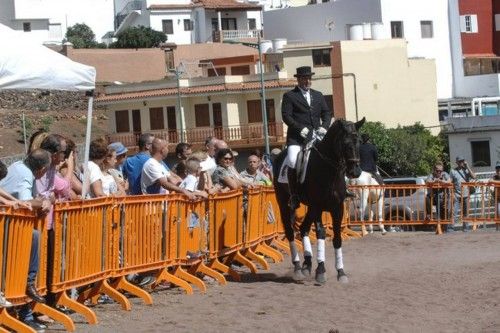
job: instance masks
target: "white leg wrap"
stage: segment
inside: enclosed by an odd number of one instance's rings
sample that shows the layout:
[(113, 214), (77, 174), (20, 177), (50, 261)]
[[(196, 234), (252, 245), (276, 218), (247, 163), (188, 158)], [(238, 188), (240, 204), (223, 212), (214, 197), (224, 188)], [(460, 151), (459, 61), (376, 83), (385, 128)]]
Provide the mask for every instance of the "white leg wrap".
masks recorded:
[(304, 236), (302, 241), (304, 249), (304, 256), (311, 256), (312, 258), (312, 247), (311, 242), (309, 236)]
[(325, 240), (323, 239), (318, 239), (317, 242), (317, 262), (320, 263), (325, 261)]
[(289, 242), (290, 249), (291, 251), (291, 255), (292, 263), (299, 261), (300, 261), (300, 259), (295, 242), (291, 241), (293, 242)]
[(343, 269), (343, 261), (342, 248), (338, 248), (340, 249), (335, 249), (335, 253), (336, 267), (337, 270), (342, 269)]

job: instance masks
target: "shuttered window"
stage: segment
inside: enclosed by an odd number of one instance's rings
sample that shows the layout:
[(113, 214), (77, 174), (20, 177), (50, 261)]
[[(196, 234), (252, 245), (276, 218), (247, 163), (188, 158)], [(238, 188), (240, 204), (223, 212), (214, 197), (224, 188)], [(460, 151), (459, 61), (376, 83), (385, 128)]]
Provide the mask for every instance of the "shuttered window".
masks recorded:
[(121, 110), (119, 111), (115, 111), (116, 128), (116, 132), (119, 133), (130, 132), (129, 118), (129, 114), (128, 110)]
[(210, 104), (195, 104), (195, 121), (196, 127), (210, 127), (209, 105)]
[(150, 115), (150, 126), (151, 130), (159, 130), (164, 129), (164, 122), (163, 109), (162, 107), (158, 107), (156, 108), (151, 108), (149, 109)]

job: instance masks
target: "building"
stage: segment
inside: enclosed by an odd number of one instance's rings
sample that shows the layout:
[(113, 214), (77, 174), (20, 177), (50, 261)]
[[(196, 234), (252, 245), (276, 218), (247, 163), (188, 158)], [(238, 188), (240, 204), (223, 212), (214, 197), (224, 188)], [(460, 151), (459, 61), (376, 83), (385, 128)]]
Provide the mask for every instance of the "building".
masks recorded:
[(130, 1), (116, 0), (115, 25), (117, 34), (129, 27), (142, 25), (158, 31), (163, 31), (167, 36), (167, 41), (178, 45), (211, 42), (220, 42), (226, 39), (256, 40), (262, 29), (262, 6), (251, 2), (245, 2), (233, 0), (177, 0), (173, 1), (165, 0), (134, 0)]
[(67, 28), (77, 23), (85, 23), (92, 29), (96, 36), (96, 40), (100, 42), (106, 33), (114, 30), (113, 16), (114, 10), (114, 0), (88, 0), (84, 1), (78, 0), (2, 0), (0, 12), (0, 23), (5, 25), (17, 31), (23, 31), (31, 38), (35, 41), (41, 43), (61, 43), (66, 33)]
[(280, 9), (264, 12), (266, 39), (285, 38), (291, 43), (314, 43), (332, 41), (372, 39), (404, 39), (407, 43), (408, 58), (419, 58), (434, 59), (436, 64), (437, 80), (437, 96), (441, 99), (453, 98), (453, 89), (452, 60), (450, 54), (450, 30), (448, 26), (448, 0), (421, 0), (417, 1), (403, 0), (338, 0), (333, 2), (320, 3), (306, 6)]
[[(136, 146), (136, 138), (140, 133), (149, 132), (166, 139), (174, 146), (183, 140), (199, 147), (208, 136), (215, 136), (228, 142), (232, 148), (252, 148), (264, 146), (263, 126), (259, 75), (227, 76), (186, 79), (181, 78), (178, 86), (176, 80), (171, 80), (106, 87), (105, 94), (97, 98), (96, 102), (107, 109), (110, 115), (110, 141), (120, 141), (130, 147)], [(270, 142), (271, 146), (280, 146), (284, 144), (286, 131), (283, 127), (280, 109), (282, 94), (295, 85), (295, 81), (288, 80), (285, 72), (265, 74), (266, 104)], [(177, 104), (180, 100), (181, 107), (180, 113)]]

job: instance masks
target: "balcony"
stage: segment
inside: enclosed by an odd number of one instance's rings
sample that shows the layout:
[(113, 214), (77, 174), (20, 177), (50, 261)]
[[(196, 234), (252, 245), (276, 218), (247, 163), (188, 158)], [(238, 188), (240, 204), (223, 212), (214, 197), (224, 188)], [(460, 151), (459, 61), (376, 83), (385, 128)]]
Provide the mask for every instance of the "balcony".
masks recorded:
[(464, 58), (463, 61), (464, 72), (465, 76), (481, 75), (494, 74), (500, 73), (500, 57), (472, 57), (470, 58)]
[(220, 31), (218, 30), (212, 32), (212, 38), (213, 42), (222, 42), (225, 40), (235, 40), (245, 42), (257, 42), (257, 39), (260, 33), (262, 38), (262, 30), (224, 30)]
[[(184, 135), (187, 142), (195, 146), (202, 146), (208, 136), (214, 136), (227, 142), (231, 148), (244, 148), (259, 147), (264, 145), (264, 128), (262, 123), (249, 124), (237, 126), (215, 127), (192, 128), (184, 130)], [(118, 141), (131, 148), (136, 147), (138, 139), (141, 133), (116, 133), (107, 135), (108, 142), (114, 142)], [(280, 145), (284, 144), (283, 123), (269, 123), (268, 128), (269, 141), (273, 145)], [(180, 130), (162, 130), (160, 131), (147, 131), (158, 137), (167, 140), (172, 147), (181, 142), (180, 135)]]

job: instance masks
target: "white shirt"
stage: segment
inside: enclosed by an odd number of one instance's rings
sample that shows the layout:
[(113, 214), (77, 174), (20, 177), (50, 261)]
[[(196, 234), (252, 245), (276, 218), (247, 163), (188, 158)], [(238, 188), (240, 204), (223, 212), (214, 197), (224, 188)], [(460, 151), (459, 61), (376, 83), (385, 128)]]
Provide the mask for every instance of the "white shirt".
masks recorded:
[(209, 175), (212, 175), (214, 171), (217, 166), (215, 159), (212, 157), (208, 156), (207, 159), (206, 159), (200, 163), (200, 165), (202, 169), (202, 171), (207, 171)]
[(190, 174), (180, 183), (179, 187), (187, 190), (193, 192), (197, 189), (199, 181), (198, 177)]
[(109, 174), (104, 175), (103, 173), (103, 178), (101, 179), (102, 183), (102, 189), (104, 193), (108, 196), (118, 191), (117, 186), (117, 185), (115, 180), (113, 176)]
[[(102, 181), (104, 177), (104, 176), (100, 168), (95, 162), (91, 161), (88, 162), (89, 180), (89, 185), (93, 184), (97, 181)], [(88, 194), (91, 198), (95, 198), (96, 197), (92, 190), (92, 187), (90, 186), (90, 190)]]
[(141, 189), (143, 194), (161, 194), (168, 193), (157, 181), (161, 178), (166, 178), (170, 176), (170, 173), (167, 169), (164, 164), (158, 161), (154, 158), (149, 158), (145, 163), (142, 170), (141, 179)]
[(299, 87), (300, 91), (301, 89), (302, 94), (308, 103), (310, 107), (311, 104), (311, 101), (310, 90), (305, 90)]

